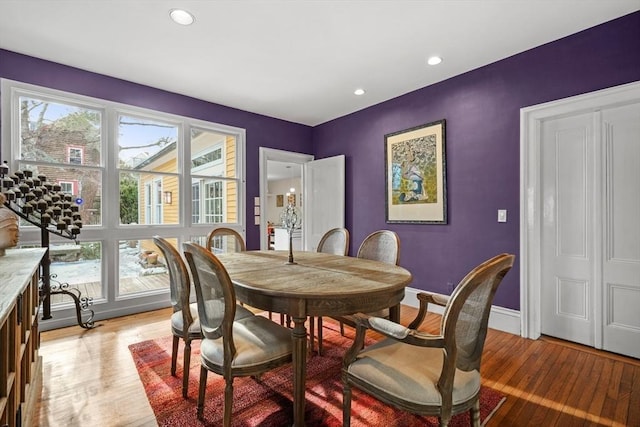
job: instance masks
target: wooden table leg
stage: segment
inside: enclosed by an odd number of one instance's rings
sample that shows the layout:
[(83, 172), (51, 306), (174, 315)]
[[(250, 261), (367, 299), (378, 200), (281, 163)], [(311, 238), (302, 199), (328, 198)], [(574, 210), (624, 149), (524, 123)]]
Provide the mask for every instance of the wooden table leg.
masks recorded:
[(293, 317), (294, 327), (292, 330), (292, 335), (293, 347), (292, 352), (294, 377), (293, 378), (293, 397), (294, 427), (304, 427), (305, 423), (305, 388), (306, 380), (307, 332), (305, 326), (306, 317)]
[(389, 308), (389, 319), (394, 322), (399, 323), (400, 323), (400, 304), (397, 305)]

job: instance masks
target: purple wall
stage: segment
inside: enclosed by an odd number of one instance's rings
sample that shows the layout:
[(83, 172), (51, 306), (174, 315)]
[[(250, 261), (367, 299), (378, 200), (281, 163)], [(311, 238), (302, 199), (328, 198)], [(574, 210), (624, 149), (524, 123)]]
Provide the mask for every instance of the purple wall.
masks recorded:
[(310, 127), (239, 110), (130, 82), (101, 75), (0, 49), (0, 77), (112, 101), (184, 116), (246, 129), (246, 154), (247, 206), (246, 213), (247, 223), (246, 236), (248, 249), (258, 249), (260, 245), (260, 233), (259, 226), (253, 226), (253, 198), (259, 196), (259, 146), (306, 153), (311, 153), (311, 137), (312, 131)]
[[(258, 150), (260, 146), (314, 154), (318, 158), (346, 154), (347, 184), (347, 226), (351, 233), (351, 253), (354, 254), (363, 238), (372, 231), (385, 228), (395, 230), (401, 238), (401, 264), (414, 274), (413, 288), (450, 293), (447, 283), (455, 284), (473, 267), (483, 260), (500, 252), (519, 253), (519, 108), (630, 82), (640, 80), (640, 11), (554, 42), (313, 128), (242, 111), (137, 84), (92, 73), (0, 49), (0, 77), (247, 129), (247, 244), (250, 249), (259, 248), (259, 227), (252, 225), (253, 205), (250, 201), (259, 194)], [(446, 141), (448, 225), (385, 224), (384, 165), (384, 134), (446, 118)], [(499, 291), (495, 303), (506, 308), (519, 309), (519, 269), (516, 265)], [(496, 222), (498, 209), (507, 209), (509, 222), (500, 224)]]
[[(401, 241), (400, 264), (412, 272), (414, 279), (411, 287), (443, 293), (450, 293), (447, 283), (457, 284), (468, 271), (483, 260), (501, 252), (519, 253), (519, 108), (640, 80), (640, 11), (621, 18), (363, 110), (316, 127), (313, 132), (313, 151), (317, 158), (345, 153), (347, 178), (346, 224), (351, 233), (350, 253), (354, 254), (361, 241), (372, 231), (385, 228), (397, 231)], [(448, 225), (386, 224), (385, 216), (384, 135), (434, 121), (446, 118), (446, 142)], [(519, 310), (519, 268), (517, 264), (506, 278), (496, 297), (495, 305)], [(497, 209), (508, 209), (508, 223), (497, 223)]]

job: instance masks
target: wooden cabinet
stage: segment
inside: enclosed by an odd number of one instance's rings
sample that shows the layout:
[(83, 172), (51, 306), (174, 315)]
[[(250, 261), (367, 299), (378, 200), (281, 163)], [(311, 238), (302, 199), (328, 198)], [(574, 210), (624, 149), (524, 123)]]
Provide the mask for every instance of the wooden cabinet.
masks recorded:
[(42, 360), (38, 353), (40, 338), (38, 326), (39, 306), (39, 267), (45, 248), (7, 250), (5, 256), (0, 257), (0, 426), (19, 427), (28, 427), (33, 425), (37, 417), (36, 408), (42, 385)]

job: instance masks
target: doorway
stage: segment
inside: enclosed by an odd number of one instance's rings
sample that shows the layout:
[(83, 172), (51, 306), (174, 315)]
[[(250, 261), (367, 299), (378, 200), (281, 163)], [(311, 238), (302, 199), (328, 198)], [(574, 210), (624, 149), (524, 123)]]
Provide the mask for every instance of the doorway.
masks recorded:
[(524, 109), (521, 113), (521, 305), (522, 335), (534, 339), (544, 334), (635, 357), (640, 357), (640, 313), (636, 308), (640, 302), (640, 227), (636, 219), (640, 216), (640, 143), (640, 83), (635, 83)]
[[(314, 159), (313, 155), (260, 147), (259, 149), (260, 173), (260, 198), (263, 210), (260, 219), (260, 249), (267, 250), (275, 242), (271, 240), (272, 236), (270, 232), (269, 222), (273, 222), (273, 219), (278, 216), (271, 211), (284, 208), (284, 200), (282, 207), (278, 207), (277, 196), (282, 195), (284, 199), (287, 191), (292, 185), (295, 187), (295, 183), (299, 182), (301, 187), (304, 185), (301, 178), (302, 174), (302, 165)], [(269, 182), (274, 184), (274, 193), (271, 192)], [(304, 227), (301, 231), (300, 239), (302, 239), (304, 232)], [(298, 197), (297, 203), (299, 204), (300, 191), (296, 196)], [(280, 186), (284, 186), (281, 191)], [(275, 240), (275, 230), (273, 236)]]

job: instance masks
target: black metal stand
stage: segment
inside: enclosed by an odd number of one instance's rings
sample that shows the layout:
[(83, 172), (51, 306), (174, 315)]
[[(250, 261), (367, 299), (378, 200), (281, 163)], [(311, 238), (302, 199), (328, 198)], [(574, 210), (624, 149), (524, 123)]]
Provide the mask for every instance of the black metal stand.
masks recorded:
[[(71, 296), (75, 305), (78, 325), (86, 329), (94, 327), (94, 312), (88, 308), (93, 304), (92, 298), (82, 297), (79, 289), (71, 289), (68, 283), (59, 283), (51, 284), (52, 276), (50, 270), (50, 246), (49, 233), (73, 240), (77, 243), (77, 237), (82, 227), (82, 223), (78, 205), (73, 203), (73, 195), (63, 193), (60, 184), (49, 183), (44, 175), (33, 176), (33, 170), (18, 171), (9, 178), (9, 168), (6, 161), (0, 165), (0, 202), (17, 215), (41, 230), (41, 247), (46, 248), (45, 254), (41, 262), (41, 282), (39, 290), (40, 300), (43, 306), (43, 320), (51, 319), (51, 294), (62, 294)], [(89, 312), (88, 320), (83, 321), (81, 311)]]
[[(75, 305), (77, 324), (84, 329), (90, 329), (94, 327), (94, 311), (89, 308), (93, 303), (92, 297), (82, 297), (81, 291), (76, 288), (71, 288), (68, 283), (63, 283), (53, 280), (56, 283), (52, 285), (52, 280), (58, 276), (50, 274), (50, 265), (51, 263), (49, 249), (49, 233), (47, 229), (41, 227), (41, 247), (46, 248), (45, 254), (41, 262), (41, 267), (42, 271), (41, 278), (42, 283), (40, 289), (40, 294), (43, 307), (43, 320), (51, 319), (51, 295), (61, 294), (70, 296), (73, 300)], [(82, 312), (88, 313), (89, 315), (86, 321), (83, 321)]]

